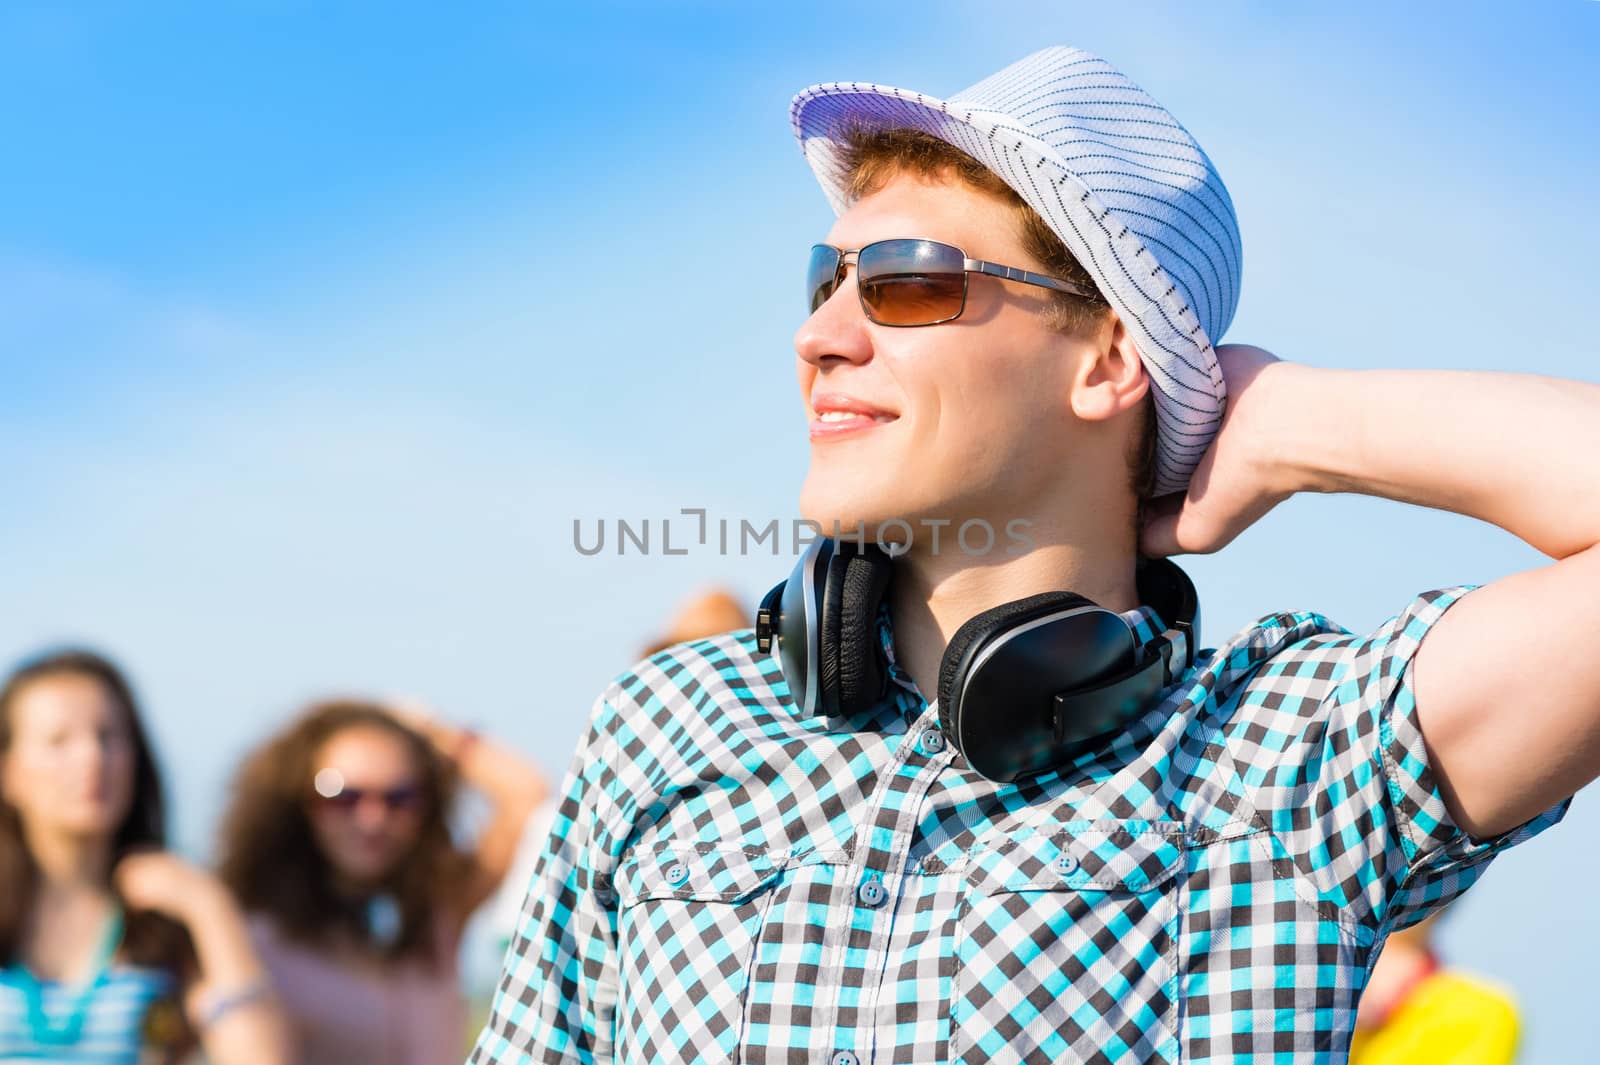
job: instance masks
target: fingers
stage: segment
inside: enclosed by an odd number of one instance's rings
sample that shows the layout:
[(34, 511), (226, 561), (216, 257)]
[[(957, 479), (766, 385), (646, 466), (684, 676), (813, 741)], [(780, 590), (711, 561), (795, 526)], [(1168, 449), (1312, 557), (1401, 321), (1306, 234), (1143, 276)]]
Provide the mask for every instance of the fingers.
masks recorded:
[(390, 715), (407, 727), (425, 736), (429, 735), (438, 720), (430, 705), (422, 699), (411, 696), (397, 696), (383, 700), (383, 705)]
[(1179, 554), (1208, 554), (1222, 549), (1269, 508), (1220, 512), (1216, 506), (1186, 496), (1174, 495), (1156, 501), (1149, 506), (1140, 537), (1140, 551), (1147, 557), (1166, 557)]
[(1156, 558), (1165, 557), (1184, 552), (1178, 537), (1179, 522), (1186, 501), (1182, 492), (1153, 500), (1147, 505), (1144, 523), (1140, 532), (1140, 552), (1147, 557)]

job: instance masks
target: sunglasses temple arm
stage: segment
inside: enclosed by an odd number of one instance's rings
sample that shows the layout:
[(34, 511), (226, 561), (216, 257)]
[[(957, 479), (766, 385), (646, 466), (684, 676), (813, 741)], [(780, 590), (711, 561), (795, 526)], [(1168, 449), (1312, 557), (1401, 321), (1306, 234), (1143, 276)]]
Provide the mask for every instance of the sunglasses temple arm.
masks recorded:
[(962, 261), (965, 270), (1085, 297), (1094, 298), (1097, 294), (1072, 283), (1033, 272), (980, 260), (968, 258)]

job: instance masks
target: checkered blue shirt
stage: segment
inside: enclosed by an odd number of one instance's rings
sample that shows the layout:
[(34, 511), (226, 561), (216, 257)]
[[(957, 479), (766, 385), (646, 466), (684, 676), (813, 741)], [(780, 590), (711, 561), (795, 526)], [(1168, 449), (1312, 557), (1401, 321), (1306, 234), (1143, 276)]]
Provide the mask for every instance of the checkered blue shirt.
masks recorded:
[[(620, 677), (598, 700), (509, 951), (490, 1020), (470, 1058), (473, 1065), (608, 1061), (781, 1063), (1344, 1062), (1362, 988), (1383, 937), (1462, 893), (1497, 853), (1560, 820), (1564, 803), (1500, 839), (1475, 843), (1451, 823), (1427, 764), (1408, 672), (1422, 636), (1464, 589), (1425, 593), (1372, 635), (1354, 636), (1312, 613), (1268, 616), (1206, 655), (1114, 743), (1040, 779), (998, 785), (973, 772), (937, 729), (937, 714), (896, 666), (889, 694), (871, 713), (848, 719), (801, 719), (777, 665), (745, 631), (666, 649)], [(1123, 616), (1148, 640), (1160, 622), (1144, 608)]]

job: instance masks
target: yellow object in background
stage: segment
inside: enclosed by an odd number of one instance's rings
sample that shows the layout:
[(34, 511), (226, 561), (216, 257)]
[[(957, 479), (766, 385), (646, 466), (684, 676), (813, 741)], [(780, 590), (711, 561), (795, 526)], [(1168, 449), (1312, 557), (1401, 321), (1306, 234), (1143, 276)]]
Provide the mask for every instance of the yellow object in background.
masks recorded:
[(1508, 995), (1493, 986), (1455, 972), (1441, 970), (1422, 980), (1380, 1027), (1370, 1031), (1357, 1029), (1352, 1047), (1350, 1065), (1510, 1065), (1515, 1059), (1521, 1026), (1517, 1009)]

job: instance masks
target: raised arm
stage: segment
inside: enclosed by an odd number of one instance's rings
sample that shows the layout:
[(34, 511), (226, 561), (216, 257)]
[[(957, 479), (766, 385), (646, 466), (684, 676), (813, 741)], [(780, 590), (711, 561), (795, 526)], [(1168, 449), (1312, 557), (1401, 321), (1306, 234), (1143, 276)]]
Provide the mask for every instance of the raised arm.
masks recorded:
[(208, 1061), (221, 1065), (290, 1065), (294, 1058), (289, 1027), (277, 1003), (266, 972), (251, 943), (242, 912), (218, 879), (164, 851), (134, 854), (122, 859), (116, 871), (117, 887), (130, 907), (163, 913), (185, 926), (195, 946), (200, 969), (184, 993), (184, 1006)]
[(1413, 666), (1418, 719), (1448, 810), (1461, 828), (1480, 839), (1510, 830), (1600, 775), (1600, 656), (1591, 651), (1600, 620), (1600, 385), (1523, 375), (1426, 371), (1339, 371), (1280, 362), (1259, 348), (1228, 344), (1218, 349), (1230, 395), (1228, 416), (1185, 497), (1162, 501), (1144, 531), (1144, 550), (1154, 554), (1217, 550), (1283, 499), (1300, 491), (1361, 493), (1456, 512), (1498, 525), (1556, 561), (1506, 578), (1463, 598), (1427, 633)]
[(530, 813), (544, 800), (549, 790), (545, 775), (532, 762), (510, 748), (475, 733), (452, 726), (414, 704), (403, 704), (394, 711), (405, 723), (426, 737), (444, 756), (454, 762), (463, 781), (486, 796), (492, 806), (488, 822), (480, 832), (473, 849), (469, 874), (453, 904), (463, 920), (495, 892), (513, 863)]

